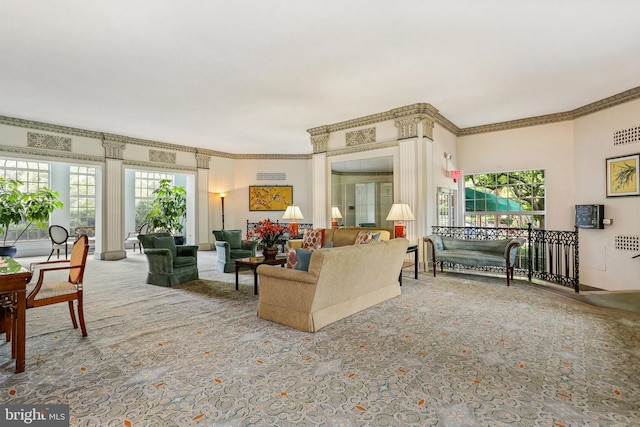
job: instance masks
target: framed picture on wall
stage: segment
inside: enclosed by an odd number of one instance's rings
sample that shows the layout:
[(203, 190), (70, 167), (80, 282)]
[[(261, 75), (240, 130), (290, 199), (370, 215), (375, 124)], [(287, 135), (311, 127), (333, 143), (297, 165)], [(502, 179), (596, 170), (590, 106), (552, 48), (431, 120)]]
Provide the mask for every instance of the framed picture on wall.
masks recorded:
[(292, 204), (293, 199), (292, 196), (293, 186), (249, 186), (249, 211), (285, 211), (288, 206)]
[(640, 182), (638, 178), (638, 171), (640, 163), (640, 154), (629, 155), (611, 158), (606, 159), (607, 197), (634, 196), (640, 195)]

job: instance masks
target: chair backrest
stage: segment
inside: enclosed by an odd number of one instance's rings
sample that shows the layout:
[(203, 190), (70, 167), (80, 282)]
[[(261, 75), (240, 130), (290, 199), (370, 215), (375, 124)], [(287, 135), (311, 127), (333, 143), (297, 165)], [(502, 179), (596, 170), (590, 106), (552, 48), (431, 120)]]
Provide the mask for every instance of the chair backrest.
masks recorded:
[(70, 270), (69, 277), (69, 282), (76, 284), (83, 282), (83, 276), (85, 268), (87, 255), (89, 250), (88, 237), (86, 234), (81, 234), (75, 242), (71, 251), (70, 264), (72, 266), (80, 266), (80, 268), (75, 268)]
[(149, 224), (147, 223), (145, 223), (141, 225), (137, 231), (138, 234), (147, 234), (149, 228)]
[(67, 230), (63, 227), (58, 225), (51, 225), (48, 230), (51, 241), (55, 244), (61, 244), (65, 243), (68, 239), (69, 235)]

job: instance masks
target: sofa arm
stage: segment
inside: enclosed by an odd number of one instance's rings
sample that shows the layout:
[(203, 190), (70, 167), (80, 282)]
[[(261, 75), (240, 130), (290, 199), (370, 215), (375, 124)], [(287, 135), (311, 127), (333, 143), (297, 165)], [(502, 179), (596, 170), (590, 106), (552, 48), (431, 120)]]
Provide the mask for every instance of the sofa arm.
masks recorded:
[(303, 239), (291, 239), (287, 241), (287, 248), (290, 249), (295, 249), (302, 248), (303, 244)]
[(231, 262), (231, 257), (230, 246), (228, 242), (222, 241), (216, 241), (215, 244), (218, 260), (224, 259), (226, 264)]
[(262, 265), (257, 268), (260, 287), (259, 296), (260, 304), (267, 304), (272, 306), (281, 307), (286, 310), (291, 310), (301, 312), (309, 312), (313, 303), (318, 279), (309, 273), (304, 271), (291, 269), (281, 268), (277, 266)]
[(149, 249), (145, 249), (144, 252), (147, 257), (149, 269), (149, 272), (153, 273), (162, 274), (173, 274), (173, 258), (169, 249), (161, 248), (151, 248)]

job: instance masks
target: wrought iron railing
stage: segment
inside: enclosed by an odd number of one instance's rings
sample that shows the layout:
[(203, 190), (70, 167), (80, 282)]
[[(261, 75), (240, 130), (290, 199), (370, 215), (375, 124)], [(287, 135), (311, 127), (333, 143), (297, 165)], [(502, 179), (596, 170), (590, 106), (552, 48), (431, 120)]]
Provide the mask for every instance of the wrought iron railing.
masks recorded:
[[(298, 223), (299, 232), (300, 234), (304, 233), (305, 228), (306, 229), (311, 229), (313, 228), (313, 224), (309, 223)], [(254, 229), (258, 224), (258, 222), (249, 222), (249, 220), (247, 220), (246, 232), (248, 233)], [(271, 221), (277, 224), (280, 224), (279, 220), (274, 220), (276, 221)], [(283, 225), (287, 225), (290, 223), (282, 222)]]
[[(578, 239), (578, 227), (573, 231), (562, 231), (535, 229), (529, 224), (527, 228), (458, 227), (438, 226), (433, 226), (431, 233), (461, 239), (487, 240), (520, 237), (526, 240), (525, 244), (519, 249), (513, 272), (520, 276), (526, 276), (530, 282), (534, 278), (572, 288), (579, 293), (579, 262)], [(500, 267), (490, 267), (491, 270), (500, 270)], [(488, 270), (484, 266), (479, 269)], [(466, 268), (479, 268), (462, 266)]]

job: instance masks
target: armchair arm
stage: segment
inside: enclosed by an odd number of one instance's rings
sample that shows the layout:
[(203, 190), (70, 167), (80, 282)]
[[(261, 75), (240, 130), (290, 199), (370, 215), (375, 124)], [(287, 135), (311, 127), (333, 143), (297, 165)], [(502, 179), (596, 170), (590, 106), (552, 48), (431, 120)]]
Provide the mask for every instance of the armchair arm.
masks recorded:
[(231, 262), (230, 251), (230, 246), (228, 242), (222, 241), (216, 241), (215, 244), (218, 259), (224, 259), (226, 264)]
[(257, 240), (247, 240), (242, 242), (242, 248), (245, 249), (253, 251), (251, 256), (256, 256), (256, 250), (259, 243)]
[(173, 258), (169, 249), (161, 248), (151, 248), (149, 249), (145, 249), (144, 252), (147, 256), (149, 270), (151, 273), (168, 274), (173, 274)]
[(177, 256), (188, 256), (197, 257), (198, 246), (192, 245), (184, 245), (180, 246), (176, 246), (177, 254)]

